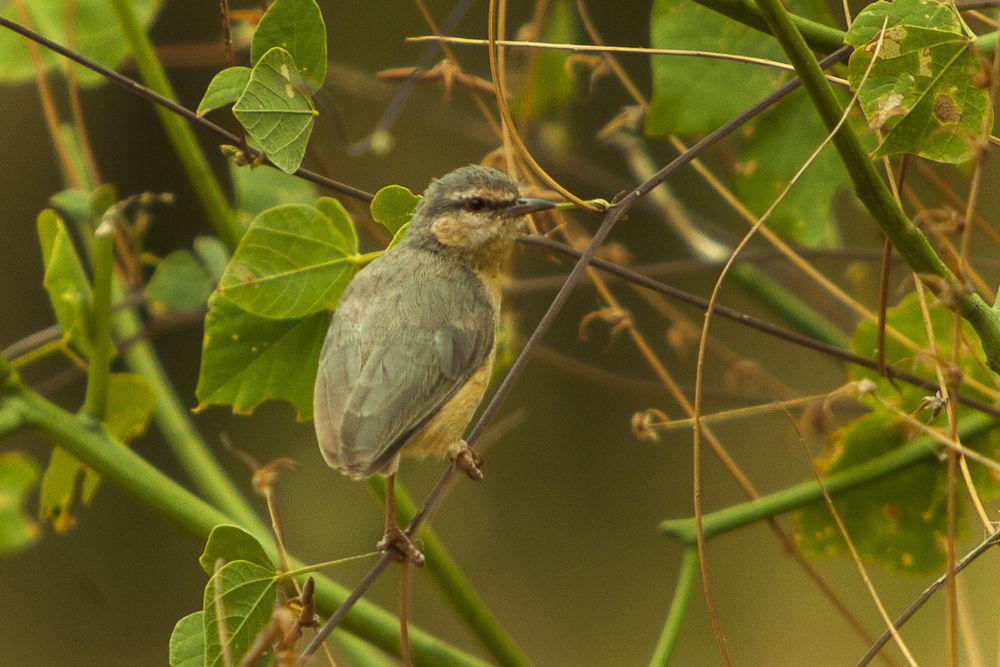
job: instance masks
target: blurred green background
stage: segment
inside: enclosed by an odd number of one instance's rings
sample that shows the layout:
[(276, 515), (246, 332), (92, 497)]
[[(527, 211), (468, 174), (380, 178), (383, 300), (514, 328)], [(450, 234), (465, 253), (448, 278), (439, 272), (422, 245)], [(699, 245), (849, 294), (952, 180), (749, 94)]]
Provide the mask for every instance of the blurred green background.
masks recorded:
[[(523, 418), (489, 451), (484, 484), (460, 483), (434, 516), (432, 523), (497, 617), (536, 663), (546, 665), (636, 665), (648, 662), (671, 600), (681, 546), (656, 533), (658, 520), (691, 515), (691, 440), (688, 431), (671, 431), (657, 444), (636, 441), (628, 422), (634, 411), (655, 406), (681, 416), (666, 396), (647, 388), (632, 392), (568, 372), (541, 357), (535, 359), (504, 407), (503, 416), (522, 410)], [(175, 620), (199, 607), (205, 578), (196, 561), (202, 547), (106, 485), (66, 536), (47, 532), (36, 546), (0, 562), (0, 665), (165, 665), (167, 641)], [(737, 664), (836, 664), (852, 663), (865, 648), (761, 524), (710, 542), (709, 564), (721, 620)], [(273, 403), (244, 418), (215, 407), (194, 418), (226, 467), (249, 493), (249, 474), (218, 443), (222, 431), (258, 459), (293, 456), (300, 468), (281, 477), (278, 496), (287, 544), (305, 561), (319, 561), (368, 551), (381, 534), (381, 509), (365, 489), (328, 469), (319, 456), (310, 424), (297, 424), (289, 407)], [(0, 186), (6, 245), (0, 256), (0, 347), (54, 322), (44, 290), (33, 218), (62, 186), (33, 85), (0, 89)], [(457, 89), (447, 103), (438, 85), (420, 85), (393, 130), (395, 148), (386, 156), (347, 157), (326, 115), (312, 139), (333, 168), (331, 176), (369, 190), (397, 182), (419, 192), (432, 177), (483, 158), (495, 141), (467, 96)], [(104, 175), (124, 195), (143, 191), (176, 192), (177, 205), (160, 209), (148, 244), (158, 255), (188, 244), (207, 228), (149, 103), (108, 85), (83, 94), (87, 120)], [(414, 4), (340, 2), (322, 1), (330, 36), (331, 69), (320, 106), (336, 104), (351, 139), (359, 139), (373, 127), (397, 85), (374, 81), (375, 71), (415, 63), (423, 47), (403, 43), (403, 37), (428, 32)], [(628, 99), (608, 78), (590, 93), (581, 85), (559, 138), (542, 159), (575, 193), (609, 198), (632, 182), (616, 153), (590, 138)], [(774, 416), (719, 426), (719, 436), (762, 491), (775, 490), (809, 477), (808, 466), (783, 416)], [(158, 45), (203, 45), (201, 66), (179, 63), (169, 70), (182, 102), (193, 109), (222, 58), (216, 2), (170, 0), (151, 34)], [(804, 394), (831, 389), (846, 378), (842, 366), (721, 321), (713, 324), (718, 336)], [(590, 286), (578, 288), (545, 345), (590, 365), (649, 382), (651, 373), (625, 338), (580, 341), (576, 330), (581, 317), (600, 305)], [(991, 658), (996, 652), (1000, 598), (996, 594), (997, 553), (985, 556), (962, 577), (977, 636)], [(646, 205), (638, 205), (613, 236), (643, 261), (676, 258), (684, 253)], [(414, 576), (413, 622), (472, 652), (482, 654), (424, 574)], [(188, 327), (155, 340), (187, 405), (193, 406), (201, 342), (200, 327)], [(649, 2), (589, 3), (610, 44), (647, 44)], [(732, 240), (743, 228), (686, 169), (670, 182), (699, 220), (712, 221), (713, 232)], [(719, 661), (698, 585), (674, 664), (714, 664)], [(667, 344), (665, 323), (626, 290), (618, 289), (645, 334), (690, 391), (694, 350), (679, 354)], [(930, 664), (943, 662), (943, 598), (937, 597), (903, 633), (916, 654)], [(878, 630), (879, 618), (851, 562), (840, 559), (817, 564), (869, 629)], [(717, 363), (709, 363), (707, 410), (774, 398), (759, 386), (726, 387)], [(892, 614), (921, 592), (927, 581), (870, 568), (875, 583)], [(704, 499), (709, 511), (743, 499), (711, 454), (705, 454)], [(506, 302), (522, 336), (531, 331), (554, 292), (521, 293)], [(157, 433), (152, 432), (133, 445), (156, 466), (187, 483)], [(419, 498), (441, 472), (441, 463), (405, 464), (400, 477)], [(544, 275), (569, 270), (532, 250), (517, 252), (517, 276)], [(702, 270), (670, 278), (684, 289), (707, 295), (716, 273)], [(394, 610), (397, 576), (390, 569), (368, 597)], [(485, 2), (478, 2), (455, 33), (485, 37)], [(44, 463), (51, 447), (36, 437), (21, 434), (3, 448), (24, 448)], [(876, 247), (882, 240), (863, 222), (845, 230), (848, 242)], [(484, 50), (462, 49), (458, 53), (471, 71), (488, 77)], [(84, 393), (79, 379), (52, 396), (74, 410)], [(330, 572), (350, 587), (369, 567), (365, 562)], [(648, 63), (639, 57), (624, 62), (642, 86), (648, 87)], [(737, 289), (725, 290), (726, 304), (761, 314)], [(509, 25), (518, 26), (530, 16), (530, 2), (513, 2)], [(65, 362), (51, 362), (29, 373), (37, 383), (58, 373)], [(198, 134), (220, 174), (226, 166), (211, 137)], [(996, 210), (997, 188), (986, 186), (981, 211)], [(430, 8), (441, 22), (453, 3), (433, 1)], [(780, 262), (767, 266), (782, 280), (792, 276)], [(842, 278), (845, 262), (819, 264)], [(834, 309), (827, 314), (849, 327), (848, 313)], [(673, 154), (661, 144), (656, 156), (664, 164)], [(980, 539), (977, 526), (959, 552)], [(823, 294), (802, 290), (822, 308)], [(996, 163), (984, 182), (997, 184)], [(595, 221), (581, 215), (577, 220), (592, 229)], [(862, 271), (873, 285), (875, 268)]]

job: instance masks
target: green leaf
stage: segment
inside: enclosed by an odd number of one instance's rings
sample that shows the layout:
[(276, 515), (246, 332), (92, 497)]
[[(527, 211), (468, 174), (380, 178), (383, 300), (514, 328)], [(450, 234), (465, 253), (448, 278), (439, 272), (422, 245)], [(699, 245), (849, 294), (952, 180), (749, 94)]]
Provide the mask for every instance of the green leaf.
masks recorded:
[(217, 292), (211, 299), (206, 324), (201, 366), (196, 394), (199, 401), (198, 411), (212, 404), (230, 404), (234, 413), (247, 414), (268, 399), (285, 400), (294, 407), (299, 421), (309, 420), (312, 415), (313, 387), (321, 349), (329, 323), (329, 315), (324, 311), (296, 320), (272, 320), (249, 314)]
[[(720, 60), (667, 56), (656, 56), (651, 59), (653, 92), (650, 109), (645, 119), (645, 130), (648, 135), (659, 136), (670, 134), (703, 134), (713, 130), (757, 101), (763, 92), (773, 89), (777, 74), (772, 70), (754, 65)], [(783, 52), (775, 41), (750, 28), (688, 0), (656, 0), (653, 5), (651, 20), (651, 47), (658, 48), (716, 51), (783, 60)]]
[(372, 218), (387, 228), (392, 234), (396, 234), (412, 218), (421, 197), (412, 193), (408, 188), (400, 185), (389, 185), (380, 189), (375, 195), (370, 205)]
[[(797, 91), (761, 117), (743, 143), (735, 169), (735, 191), (742, 202), (758, 217), (766, 212), (812, 153), (825, 139), (827, 132), (804, 91)], [(830, 246), (839, 244), (840, 236), (835, 220), (833, 198), (839, 190), (849, 184), (849, 177), (834, 147), (829, 144), (808, 168), (774, 211), (766, 226), (787, 238), (808, 246)]]
[[(562, 107), (572, 96), (574, 88), (574, 81), (567, 71), (566, 64), (570, 54), (552, 50), (543, 50), (535, 54), (529, 77), (530, 85), (526, 87), (524, 95), (514, 97), (512, 108), (516, 116), (526, 111), (533, 117), (538, 117), (546, 113)], [(551, 5), (541, 40), (548, 43), (573, 43), (577, 41), (578, 34), (576, 12), (569, 0), (557, 0)]]
[(112, 373), (109, 378), (107, 399), (108, 407), (104, 423), (109, 432), (120, 442), (127, 443), (142, 435), (146, 430), (156, 404), (156, 399), (149, 381), (143, 376), (132, 373)]
[[(60, 447), (55, 447), (42, 480), (40, 499), (40, 516), (51, 523), (55, 532), (64, 533), (76, 526), (76, 518), (71, 511), (78, 500), (85, 504), (90, 504), (100, 484), (100, 476), (91, 469)], [(155, 397), (148, 381), (140, 375), (129, 373), (113, 373), (109, 376), (107, 401), (108, 409), (103, 423), (106, 429), (121, 443), (126, 444), (145, 432), (155, 406)]]
[(60, 217), (50, 208), (40, 213), (37, 219), (37, 226), (45, 269), (43, 282), (48, 294), (65, 339), (86, 355), (91, 351), (89, 334), (89, 314), (92, 295), (88, 279), (65, 226)]
[(64, 533), (76, 526), (76, 519), (71, 512), (80, 492), (80, 479), (85, 469), (84, 464), (60, 447), (54, 447), (48, 465), (42, 478), (39, 501), (41, 518), (49, 523), (57, 533)]
[(0, 555), (10, 554), (25, 548), (36, 540), (40, 532), (38, 526), (23, 509), (25, 498), (29, 491), (33, 488), (38, 477), (38, 468), (30, 457), (20, 452), (0, 452)]
[(330, 197), (321, 197), (316, 202), (315, 207), (333, 223), (334, 232), (340, 236), (344, 247), (355, 255), (359, 250), (359, 241), (356, 229), (350, 216), (340, 201)]
[(176, 624), (172, 632), (169, 643), (169, 653), (168, 664), (172, 667), (203, 667), (205, 660), (205, 645), (204, 612), (198, 611), (181, 618)]
[(238, 66), (227, 68), (216, 74), (210, 82), (196, 111), (199, 116), (203, 116), (210, 111), (236, 102), (245, 90), (250, 78), (252, 70), (247, 67)]
[(236, 206), (248, 227), (252, 219), (264, 211), (278, 205), (291, 203), (310, 204), (316, 200), (317, 188), (313, 183), (285, 173), (267, 165), (252, 168), (248, 166), (240, 166), (230, 163), (230, 171), (233, 181)]
[(203, 625), (205, 636), (205, 666), (210, 667), (227, 664), (226, 655), (231, 664), (238, 664), (251, 647), (259, 633), (268, 625), (277, 598), (276, 581), (273, 570), (248, 561), (236, 560), (226, 564), (211, 577), (205, 589)]
[(288, 53), (280, 48), (273, 48), (263, 55), (255, 66), (245, 90), (233, 107), (233, 113), (246, 130), (251, 143), (265, 153), (275, 166), (287, 173), (295, 172), (302, 161), (317, 113), (310, 99), (293, 81), (294, 63)]
[[(936, 374), (931, 360), (925, 351), (928, 345), (926, 330), (916, 293), (910, 293), (887, 312), (887, 324), (918, 345), (922, 351), (916, 352), (888, 333), (885, 342), (885, 357), (887, 365), (910, 372), (936, 383)], [(902, 383), (894, 384), (875, 371), (859, 367), (851, 367), (850, 374), (854, 380), (866, 379), (875, 383), (881, 395), (897, 403), (900, 409), (907, 412), (916, 409), (928, 390)], [(990, 374), (977, 360), (984, 357), (981, 345), (971, 326), (963, 320), (962, 334), (970, 346), (963, 346), (957, 367), (966, 378), (974, 378), (987, 385), (993, 386)], [(950, 310), (936, 303), (929, 303), (928, 308), (938, 355), (942, 359), (952, 359), (953, 318)], [(877, 326), (869, 322), (861, 322), (851, 340), (850, 349), (858, 354), (874, 358), (877, 346)], [(967, 395), (989, 401), (988, 397), (967, 386), (962, 389)]]
[[(946, 564), (947, 506), (947, 477), (945, 463), (934, 459), (928, 459), (867, 485), (838, 494), (834, 502), (850, 536), (861, 556), (895, 570), (927, 574), (939, 572)], [(820, 462), (824, 475), (861, 464), (904, 445), (914, 435), (896, 416), (885, 412), (874, 412), (851, 422), (831, 436)], [(797, 516), (797, 543), (802, 552), (812, 557), (828, 557), (847, 553), (846, 546), (823, 501), (819, 501), (801, 510)], [(995, 458), (1000, 452), (1000, 435), (995, 431), (962, 444)], [(995, 495), (999, 480), (993, 480), (991, 487), (977, 482), (978, 493), (990, 492), (984, 499)], [(959, 520), (958, 527), (960, 535), (966, 531), (966, 521)], [(958, 504), (959, 519), (964, 515), (964, 504)]]
[[(67, 0), (37, 0), (23, 3), (35, 31), (60, 44), (67, 45), (102, 65), (113, 68), (123, 61), (128, 53), (127, 44), (113, 15), (109, 0), (73, 0), (73, 39), (71, 44), (67, 36)], [(24, 37), (9, 30), (1, 30), (0, 38), (0, 84), (16, 84), (35, 80), (34, 68), (29, 53), (29, 43)], [(157, 0), (132, 0), (141, 23), (146, 28), (151, 26), (161, 3)], [(38, 46), (46, 71), (62, 73), (68, 65), (66, 59)], [(79, 84), (90, 87), (103, 84), (106, 80), (103, 76), (81, 66), (76, 66), (76, 74)], [(14, 3), (0, 3), (6, 7), (1, 14), (6, 18), (21, 24), (21, 17)]]
[(326, 31), (322, 13), (314, 0), (276, 0), (268, 8), (255, 30), (251, 45), (251, 61), (255, 66), (272, 48), (279, 47), (289, 53), (301, 78), (314, 90), (322, 86), (327, 68), (327, 54)]
[[(924, 573), (937, 572), (945, 566), (944, 537), (947, 531), (946, 502), (947, 486), (946, 467), (942, 461), (931, 458), (884, 477), (877, 482), (838, 495), (834, 501), (861, 555), (897, 570)], [(825, 475), (864, 463), (906, 444), (916, 431), (876, 400), (870, 401), (873, 412), (851, 422), (831, 436), (818, 463)], [(916, 352), (887, 334), (885, 350), (887, 365), (935, 380), (935, 374), (927, 349), (927, 336), (916, 293), (912, 293), (887, 312), (887, 323), (920, 346)], [(819, 502), (801, 511), (798, 518), (798, 542), (804, 553), (815, 556), (846, 554), (846, 547), (824, 503)], [(879, 396), (905, 413), (916, 412), (930, 391), (901, 383), (898, 388), (873, 370), (851, 368), (851, 375), (854, 380), (867, 379), (875, 383)], [(951, 359), (953, 313), (935, 303), (929, 309), (937, 353), (944, 359)], [(958, 365), (964, 375), (989, 383), (988, 374), (976, 360), (984, 355), (970, 327), (963, 322), (963, 337), (973, 345), (973, 350), (964, 349)], [(1000, 496), (1000, 474), (971, 461), (970, 469), (977, 492), (984, 501)], [(867, 322), (860, 324), (850, 346), (858, 354), (875, 356), (876, 326)], [(962, 444), (994, 459), (1000, 456), (1000, 431), (996, 430), (966, 441)], [(935, 417), (926, 410), (916, 416), (943, 430), (947, 428), (946, 410)], [(976, 392), (964, 386), (964, 392), (975, 397)], [(959, 418), (968, 409), (959, 407)], [(958, 525), (965, 531), (965, 522)]]
[(889, 19), (881, 49), (859, 96), (860, 103), (871, 128), (882, 132), (883, 140), (874, 153), (876, 157), (909, 152), (939, 162), (958, 163), (973, 158), (993, 124), (993, 112), (989, 102), (988, 72), (984, 63), (973, 49), (972, 41), (963, 34), (961, 20), (954, 6), (932, 0), (897, 0), (891, 3), (881, 0), (864, 8), (847, 34), (846, 42), (856, 47), (849, 63), (849, 81), (856, 90), (870, 65), (884, 20)]
[(353, 250), (345, 244), (343, 234), (331, 219), (315, 208), (296, 204), (287, 204), (270, 209), (257, 216), (241, 240), (220, 283), (220, 291), (237, 305), (251, 314), (274, 319), (294, 319), (326, 309), (333, 309), (356, 269)]
[(146, 298), (152, 311), (156, 314), (162, 314), (168, 312), (183, 313), (196, 311), (205, 307), (209, 296), (215, 288), (215, 281), (207, 268), (189, 250), (179, 250), (171, 253), (160, 262), (145, 289)]
[(212, 529), (204, 551), (199, 559), (202, 569), (209, 575), (213, 575), (220, 566), (219, 561), (223, 564), (233, 561), (241, 560), (250, 562), (273, 571), (275, 566), (257, 539), (245, 530), (234, 525), (217, 525)]
[(214, 285), (220, 280), (230, 259), (230, 254), (226, 244), (216, 237), (208, 236), (200, 236), (195, 238), (193, 245), (195, 253), (201, 263), (205, 267)]

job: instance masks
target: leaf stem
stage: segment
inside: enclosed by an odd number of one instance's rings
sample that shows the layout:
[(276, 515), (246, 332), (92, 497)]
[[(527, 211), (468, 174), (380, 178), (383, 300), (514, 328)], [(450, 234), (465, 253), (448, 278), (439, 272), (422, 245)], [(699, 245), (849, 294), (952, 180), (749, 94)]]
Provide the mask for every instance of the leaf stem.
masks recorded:
[(691, 545), (684, 549), (674, 594), (665, 623), (650, 664), (651, 667), (659, 667), (667, 665), (674, 650), (686, 617), (692, 593), (699, 574), (697, 549)]
[(278, 580), (287, 578), (296, 577), (318, 571), (318, 570), (359, 560), (370, 558), (379, 554), (377, 551), (332, 560), (313, 564), (299, 568), (277, 573), (274, 577)]
[(107, 410), (107, 396), (110, 372), (110, 365), (115, 348), (111, 333), (112, 321), (111, 293), (112, 289), (114, 237), (113, 224), (112, 220), (107, 220), (99, 226), (92, 243), (93, 295), (90, 317), (90, 330), (92, 342), (92, 349), (87, 369), (87, 382), (84, 411), (97, 421), (103, 421)]
[[(775, 516), (804, 506), (821, 498), (822, 491), (817, 481), (807, 481), (752, 501), (731, 506), (719, 511), (703, 516), (704, 536), (708, 539), (754, 523), (762, 519)], [(861, 464), (827, 476), (824, 480), (827, 491), (832, 496), (878, 479), (933, 455), (941, 445), (936, 438), (921, 435), (905, 446)], [(660, 528), (663, 533), (681, 540), (685, 545), (694, 545), (696, 539), (694, 518), (668, 520), (661, 523)], [(999, 422), (994, 418), (982, 415), (972, 415), (960, 421), (959, 430), (962, 440), (967, 440), (994, 429)]]
[[(235, 214), (228, 204), (221, 186), (190, 129), (183, 119), (159, 106), (155, 109), (213, 229), (231, 248), (235, 248), (242, 234), (242, 229)], [(117, 17), (122, 33), (129, 45), (143, 78), (153, 90), (172, 100), (176, 100), (176, 95), (148, 37), (145, 33), (133, 6), (129, 0), (111, 0), (112, 7)]]

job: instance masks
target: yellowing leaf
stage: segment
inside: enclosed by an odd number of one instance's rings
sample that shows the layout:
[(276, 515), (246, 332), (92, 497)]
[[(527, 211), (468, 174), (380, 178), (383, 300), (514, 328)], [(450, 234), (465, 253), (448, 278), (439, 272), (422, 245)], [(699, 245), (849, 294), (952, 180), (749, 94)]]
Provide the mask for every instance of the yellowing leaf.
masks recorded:
[[(933, 0), (880, 0), (861, 11), (848, 33), (845, 41), (857, 47), (848, 63), (851, 86), (857, 89), (870, 64), (871, 71), (859, 94), (860, 103), (871, 128), (882, 132), (883, 140), (876, 150), (875, 156), (910, 153), (942, 162), (955, 163), (971, 160), (993, 126), (993, 112), (989, 102), (987, 67), (974, 50), (971, 40), (963, 34), (961, 21), (955, 6)], [(871, 64), (882, 26), (885, 19), (889, 19), (878, 58)]]
[(38, 476), (37, 466), (26, 454), (19, 452), (2, 452), (0, 456), (0, 556), (16, 552), (28, 546), (36, 540), (39, 534), (38, 525), (24, 512), (23, 507), (26, 495), (34, 486)]
[(62, 220), (52, 209), (46, 209), (40, 213), (37, 219), (37, 227), (45, 268), (44, 284), (65, 338), (81, 352), (88, 355), (91, 349), (89, 330), (89, 315), (91, 300), (91, 289), (84, 269)]
[(405, 225), (410, 221), (421, 198), (413, 193), (406, 187), (399, 185), (389, 185), (381, 188), (375, 195), (370, 205), (372, 218), (384, 226), (394, 235)]

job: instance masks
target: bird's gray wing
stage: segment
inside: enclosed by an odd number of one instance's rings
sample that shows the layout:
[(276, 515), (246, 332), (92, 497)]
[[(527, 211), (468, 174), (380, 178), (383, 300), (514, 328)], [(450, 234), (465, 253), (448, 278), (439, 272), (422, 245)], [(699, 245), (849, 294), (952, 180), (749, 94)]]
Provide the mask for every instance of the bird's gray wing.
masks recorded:
[(418, 430), (458, 391), (487, 359), (492, 348), (496, 324), (492, 308), (478, 282), (475, 290), (467, 286), (457, 294), (435, 290), (433, 285), (389, 287), (366, 304), (343, 303), (334, 316), (321, 358), (315, 398), (318, 437), (328, 463), (352, 476), (363, 477), (382, 470), (403, 445)]

